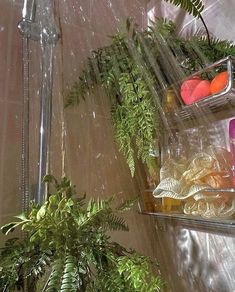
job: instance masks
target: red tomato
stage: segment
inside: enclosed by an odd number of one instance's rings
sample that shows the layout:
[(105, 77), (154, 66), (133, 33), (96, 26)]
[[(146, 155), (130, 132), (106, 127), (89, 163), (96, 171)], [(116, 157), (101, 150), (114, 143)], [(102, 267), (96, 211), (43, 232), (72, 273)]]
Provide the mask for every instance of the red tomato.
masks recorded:
[(228, 73), (229, 72), (226, 71), (222, 72), (216, 75), (214, 79), (211, 81), (211, 85), (210, 88), (212, 94), (215, 94), (225, 89), (227, 85), (228, 81)]
[(203, 80), (198, 77), (194, 77), (194, 78), (187, 80), (182, 83), (181, 90), (181, 96), (183, 100), (186, 105), (189, 105), (197, 101), (210, 95), (211, 94), (210, 89), (210, 82), (206, 80)]

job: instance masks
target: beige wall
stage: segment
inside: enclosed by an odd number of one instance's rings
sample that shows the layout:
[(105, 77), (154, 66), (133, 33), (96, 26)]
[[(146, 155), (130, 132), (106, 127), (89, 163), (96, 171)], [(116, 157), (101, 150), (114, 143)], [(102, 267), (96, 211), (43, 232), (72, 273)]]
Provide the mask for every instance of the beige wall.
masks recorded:
[(22, 47), (21, 38), (17, 30), (17, 24), (20, 18), (20, 10), (19, 3), (7, 0), (1, 0), (0, 3), (0, 121), (0, 179), (0, 225), (6, 222), (14, 215), (19, 212), (21, 205), (19, 185), (21, 146), (21, 126), (22, 104)]

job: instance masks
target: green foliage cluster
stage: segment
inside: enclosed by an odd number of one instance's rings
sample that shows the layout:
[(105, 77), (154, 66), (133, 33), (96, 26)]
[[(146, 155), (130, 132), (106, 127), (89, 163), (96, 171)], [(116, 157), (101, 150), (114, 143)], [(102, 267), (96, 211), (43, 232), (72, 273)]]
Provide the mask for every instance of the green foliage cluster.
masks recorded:
[(199, 0), (166, 0), (164, 1), (169, 2), (175, 5), (176, 6), (178, 6), (186, 11), (190, 14), (191, 14), (196, 17), (199, 17), (204, 8), (203, 1)]
[[(208, 39), (203, 33), (199, 31), (193, 35), (186, 36), (186, 37), (177, 35), (176, 30), (177, 28), (174, 22), (166, 19), (159, 19), (151, 24), (147, 33), (149, 38), (152, 39), (152, 42), (157, 39), (159, 35), (161, 35), (174, 56), (183, 70), (186, 76), (204, 68), (207, 65), (213, 63), (230, 55), (235, 56), (235, 46), (232, 41), (225, 40), (221, 40), (217, 38), (213, 37), (210, 38), (210, 44), (208, 44)], [(164, 73), (165, 68), (161, 65), (161, 69)]]
[[(149, 156), (149, 152), (152, 147), (154, 132), (155, 131), (154, 126), (157, 122), (156, 119), (153, 101), (149, 92), (146, 86), (140, 77), (140, 74), (137, 67), (132, 70), (131, 74), (125, 73), (121, 73), (118, 81), (119, 83), (120, 93), (123, 99), (122, 103), (117, 105), (115, 109), (112, 113), (114, 127), (116, 135), (116, 140), (120, 150), (124, 155), (131, 171), (132, 176), (134, 175), (135, 167), (135, 154), (133, 144), (136, 146), (137, 152), (137, 157), (142, 159), (142, 162), (146, 162), (149, 167), (151, 166), (151, 157)], [(133, 79), (135, 85), (133, 87)]]
[[(173, 22), (165, 19), (159, 19), (144, 31), (139, 31), (138, 27), (128, 19), (126, 24), (127, 30), (127, 34), (118, 34), (113, 37), (111, 45), (94, 51), (92, 56), (88, 60), (87, 67), (80, 76), (78, 81), (73, 87), (68, 95), (67, 106), (77, 104), (81, 97), (85, 98), (87, 92), (93, 89), (96, 84), (101, 85), (106, 89), (111, 101), (111, 109), (116, 141), (120, 151), (125, 157), (130, 169), (132, 175), (134, 175), (135, 169), (135, 162), (137, 158), (148, 165), (150, 173), (154, 173), (153, 159), (149, 155), (153, 147), (153, 141), (159, 139), (162, 127), (160, 117), (161, 111), (160, 107), (162, 102), (166, 88), (172, 86), (173, 81), (180, 82), (180, 78), (194, 73), (208, 64), (216, 61), (228, 55), (235, 55), (235, 47), (228, 41), (223, 41), (213, 38), (208, 42), (208, 37), (196, 35), (189, 38), (176, 35), (176, 27)], [(200, 15), (202, 7), (201, 1), (177, 1), (170, 1), (179, 4), (195, 15)], [(179, 76), (177, 69), (172, 68), (172, 72), (169, 73), (169, 64), (167, 67), (166, 54), (175, 60), (177, 60), (183, 76)], [(190, 6), (190, 2), (192, 2), (194, 6)], [(193, 10), (193, 7), (197, 7), (197, 10)], [(175, 88), (176, 92), (180, 88)]]
[[(79, 82), (75, 84), (70, 93), (67, 100), (67, 106), (76, 104), (81, 96), (84, 98), (86, 93), (93, 88), (96, 84), (100, 84), (106, 89), (111, 101), (111, 107), (112, 119), (114, 127), (116, 141), (119, 149), (126, 159), (132, 175), (134, 175), (135, 169), (135, 163), (136, 157), (149, 166), (150, 169), (153, 173), (153, 159), (149, 156), (149, 152), (153, 147), (153, 140), (157, 135), (155, 129), (159, 122), (158, 114), (149, 89), (146, 83), (146, 79), (143, 75), (141, 66), (137, 64), (129, 50), (129, 45), (126, 36), (119, 34), (112, 37), (113, 41), (111, 46), (101, 48), (93, 52), (93, 57), (88, 59), (88, 67), (79, 78)], [(149, 82), (153, 82), (149, 75)]]
[[(22, 287), (25, 280), (28, 280), (29, 291), (64, 292), (87, 292), (125, 291), (129, 292), (150, 291), (161, 291), (162, 281), (156, 274), (155, 264), (146, 257), (139, 255), (135, 252), (127, 250), (116, 242), (111, 242), (106, 231), (117, 230), (129, 231), (125, 221), (117, 214), (130, 209), (134, 201), (127, 201), (112, 210), (111, 205), (115, 197), (105, 200), (90, 200), (86, 205), (85, 198), (73, 199), (75, 188), (67, 178), (63, 178), (60, 183), (52, 176), (48, 175), (44, 179), (53, 186), (53, 191), (46, 202), (40, 206), (32, 203), (29, 215), (23, 214), (16, 216), (17, 220), (2, 227), (2, 230), (6, 235), (20, 225), (26, 236), (25, 240), (12, 239), (8, 240), (5, 247), (0, 250), (0, 290), (9, 292)], [(35, 289), (40, 278), (43, 283), (43, 288)]]

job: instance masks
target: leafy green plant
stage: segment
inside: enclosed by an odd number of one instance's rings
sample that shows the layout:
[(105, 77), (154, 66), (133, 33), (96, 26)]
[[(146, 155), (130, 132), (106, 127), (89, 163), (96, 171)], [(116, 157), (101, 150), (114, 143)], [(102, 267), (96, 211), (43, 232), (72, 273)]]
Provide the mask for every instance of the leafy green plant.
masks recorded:
[(163, 1), (169, 2), (175, 5), (180, 7), (186, 11), (190, 14), (191, 14), (196, 17), (199, 17), (204, 8), (203, 1), (199, 0), (165, 0)]
[[(85, 98), (87, 92), (91, 91), (97, 84), (104, 87), (111, 101), (112, 120), (115, 132), (115, 137), (119, 150), (124, 156), (129, 166), (132, 175), (134, 175), (136, 158), (140, 158), (142, 162), (147, 164), (149, 170), (153, 177), (155, 176), (156, 165), (153, 159), (149, 154), (153, 148), (153, 141), (159, 139), (161, 132), (161, 111), (159, 101), (164, 100), (164, 90), (169, 86), (171, 86), (173, 81), (165, 64), (164, 55), (166, 49), (169, 49), (172, 55), (179, 63), (181, 68), (185, 75), (189, 75), (203, 68), (206, 64), (214, 62), (228, 55), (235, 55), (235, 47), (229, 41), (212, 38), (210, 46), (205, 36), (196, 35), (189, 38), (178, 36), (176, 34), (176, 27), (173, 22), (165, 19), (159, 19), (151, 24), (147, 31), (140, 32), (136, 26), (128, 18), (127, 23), (127, 34), (118, 34), (112, 37), (112, 45), (101, 48), (93, 52), (92, 56), (88, 58), (87, 67), (79, 77), (79, 81), (75, 83), (68, 96), (67, 102), (67, 106), (78, 104), (80, 97)], [(199, 13), (202, 6), (198, 4)], [(154, 94), (157, 92), (157, 100)], [(160, 42), (164, 40), (163, 44)]]
[(209, 31), (205, 22), (201, 14), (204, 9), (204, 5), (202, 0), (165, 0), (163, 1), (169, 2), (183, 9), (190, 14), (191, 14), (195, 17), (199, 18), (201, 21), (205, 29), (207, 36), (207, 41), (209, 46), (211, 46), (211, 40)]
[(87, 205), (84, 197), (75, 199), (75, 188), (67, 178), (63, 178), (60, 184), (53, 176), (47, 175), (45, 179), (53, 189), (47, 201), (41, 205), (32, 204), (29, 215), (22, 214), (16, 217), (17, 220), (2, 227), (2, 231), (7, 235), (20, 225), (26, 236), (24, 240), (8, 239), (4, 248), (0, 252), (0, 291), (15, 291), (15, 287), (20, 289), (27, 280), (29, 292), (36, 291), (56, 292), (61, 291), (101, 292), (111, 291), (130, 292), (161, 291), (162, 283), (160, 277), (156, 275), (156, 265), (149, 258), (139, 255), (135, 251), (126, 249), (117, 243), (111, 241), (106, 231), (115, 230), (128, 231), (128, 227), (123, 219), (119, 217), (118, 213), (128, 210), (134, 204), (132, 200), (125, 202), (113, 209), (110, 207), (115, 197), (105, 200), (90, 200)]
[[(136, 158), (140, 158), (142, 162), (147, 164), (152, 174), (154, 172), (153, 159), (148, 155), (153, 146), (153, 142), (154, 138), (158, 138), (159, 132), (154, 130), (159, 123), (158, 113), (148, 87), (142, 74), (140, 66), (134, 60), (128, 48), (128, 42), (126, 36), (118, 34), (112, 38), (113, 42), (111, 46), (101, 48), (93, 52), (93, 57), (88, 59), (88, 67), (79, 78), (79, 82), (75, 83), (69, 94), (66, 106), (78, 104), (80, 96), (84, 98), (86, 93), (94, 88), (95, 84), (100, 84), (106, 89), (111, 101), (111, 107), (112, 119), (114, 127), (116, 141), (119, 149), (126, 159), (132, 175), (134, 175)], [(151, 79), (153, 75), (148, 78)]]
[[(230, 55), (235, 55), (235, 46), (232, 41), (226, 40), (221, 40), (215, 37), (211, 37), (211, 44), (209, 45), (205, 36), (201, 32), (195, 33), (185, 37), (176, 34), (176, 27), (175, 23), (169, 20), (165, 19), (159, 19), (151, 24), (147, 33), (152, 42), (157, 39), (160, 34), (164, 39), (170, 49), (172, 53), (178, 61), (185, 74), (188, 75), (196, 72), (202, 69), (207, 65), (215, 62)], [(165, 68), (161, 65), (161, 69), (164, 73)]]

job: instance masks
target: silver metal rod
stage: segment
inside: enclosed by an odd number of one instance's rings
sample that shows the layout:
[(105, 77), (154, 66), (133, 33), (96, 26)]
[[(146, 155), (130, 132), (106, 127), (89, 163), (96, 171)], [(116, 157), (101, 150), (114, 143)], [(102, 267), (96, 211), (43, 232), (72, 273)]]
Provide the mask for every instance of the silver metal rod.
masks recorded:
[(37, 41), (40, 39), (40, 34), (39, 27), (37, 23), (35, 23), (36, 7), (36, 0), (24, 0), (24, 3), (22, 13), (22, 20), (18, 23), (18, 27), (21, 33), (22, 34), (30, 39)]
[[(40, 41), (41, 49), (41, 61), (42, 69), (40, 111), (40, 126), (39, 149), (38, 175), (37, 190), (35, 201), (40, 204), (46, 199), (47, 195), (46, 185), (43, 181), (43, 177), (49, 172), (49, 164), (51, 121), (51, 111), (53, 63), (53, 49), (59, 37), (55, 24), (54, 17), (54, 0), (24, 0), (24, 3), (22, 13), (22, 21), (17, 25), (24, 38), (24, 50), (25, 54), (28, 54), (27, 48), (29, 39), (37, 41)], [(29, 206), (29, 125), (29, 66), (28, 61), (24, 61), (24, 108), (23, 119), (22, 142), (22, 194), (23, 208), (27, 209)], [(36, 8), (37, 10), (37, 15), (38, 23), (35, 22)], [(28, 56), (25, 55), (24, 60), (28, 60)]]
[(22, 141), (21, 158), (21, 188), (22, 208), (23, 212), (28, 213), (29, 209), (30, 195), (29, 162), (29, 85), (30, 87), (29, 80), (29, 32), (31, 29), (32, 22), (34, 21), (35, 15), (35, 0), (25, 0), (24, 3), (22, 13), (22, 20), (19, 24), (18, 27), (20, 31), (23, 35), (22, 42), (23, 71), (23, 101), (22, 124), (22, 133), (21, 137)]
[(38, 175), (38, 184), (35, 202), (40, 204), (47, 199), (47, 189), (46, 185), (43, 181), (44, 176), (49, 173), (50, 165), (50, 150), (51, 118), (52, 104), (53, 68), (53, 64), (54, 54), (53, 56), (54, 47), (59, 37), (55, 24), (54, 17), (54, 1), (50, 0), (37, 0), (37, 9), (39, 21), (40, 35), (40, 40), (42, 56), (42, 70), (41, 93), (40, 118), (39, 156)]
[(42, 78), (41, 92), (40, 119), (40, 135), (39, 154), (38, 177), (38, 185), (36, 197), (36, 202), (40, 204), (46, 199), (47, 195), (47, 191), (45, 183), (43, 181), (44, 176), (49, 172), (50, 148), (51, 119), (51, 108), (52, 102), (51, 104), (52, 94), (52, 81), (53, 59), (53, 54), (52, 49), (53, 51), (52, 45), (51, 45), (44, 48), (42, 52), (42, 73), (43, 71)]
[(36, 5), (35, 0), (25, 0), (23, 6), (22, 15), (23, 19), (30, 22), (34, 22), (35, 21), (35, 17)]

